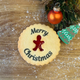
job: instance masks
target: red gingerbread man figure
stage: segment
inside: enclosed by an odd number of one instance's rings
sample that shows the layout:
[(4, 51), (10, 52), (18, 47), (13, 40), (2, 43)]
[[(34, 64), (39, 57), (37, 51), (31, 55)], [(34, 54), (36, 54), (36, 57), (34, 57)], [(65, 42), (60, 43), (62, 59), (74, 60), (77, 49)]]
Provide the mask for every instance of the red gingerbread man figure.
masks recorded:
[(43, 50), (41, 46), (44, 42), (45, 41), (41, 41), (41, 36), (39, 34), (37, 37), (37, 40), (33, 40), (33, 42), (36, 44), (35, 48), (32, 49), (35, 51), (39, 48), (40, 51), (44, 51)]

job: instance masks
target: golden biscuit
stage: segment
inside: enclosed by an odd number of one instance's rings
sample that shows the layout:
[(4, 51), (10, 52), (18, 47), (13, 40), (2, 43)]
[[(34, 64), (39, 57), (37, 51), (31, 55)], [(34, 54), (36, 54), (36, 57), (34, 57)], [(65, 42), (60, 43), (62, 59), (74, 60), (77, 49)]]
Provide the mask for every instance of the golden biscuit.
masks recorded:
[(58, 54), (60, 50), (60, 38), (59, 40), (58, 36), (54, 30), (48, 26), (40, 24), (35, 24), (33, 25), (32, 25), (26, 28), (21, 34), (19, 38), (18, 45), (18, 49), (20, 53), (20, 54), (24, 60), (33, 65), (38, 65), (36, 66), (41, 65), (48, 64), (50, 62), (55, 58), (56, 58), (56, 57)]

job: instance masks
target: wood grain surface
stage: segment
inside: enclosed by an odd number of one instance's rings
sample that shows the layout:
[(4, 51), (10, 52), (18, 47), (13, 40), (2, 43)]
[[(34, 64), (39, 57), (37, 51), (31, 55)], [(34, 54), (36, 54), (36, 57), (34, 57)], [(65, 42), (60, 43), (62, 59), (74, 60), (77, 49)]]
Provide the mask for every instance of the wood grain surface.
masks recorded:
[(47, 16), (45, 12), (45, 3), (46, 3), (50, 0), (45, 1), (47, 0), (0, 0), (0, 80), (80, 80), (80, 30), (78, 33), (73, 39), (70, 43), (69, 45), (64, 44), (61, 40), (61, 49), (59, 55), (50, 63), (48, 65), (40, 66), (39, 67), (31, 65), (25, 62), (20, 55), (17, 48), (18, 37), (19, 37), (21, 32), (27, 27), (31, 25), (36, 23), (40, 23), (48, 25), (51, 27), (53, 27), (47, 20)]

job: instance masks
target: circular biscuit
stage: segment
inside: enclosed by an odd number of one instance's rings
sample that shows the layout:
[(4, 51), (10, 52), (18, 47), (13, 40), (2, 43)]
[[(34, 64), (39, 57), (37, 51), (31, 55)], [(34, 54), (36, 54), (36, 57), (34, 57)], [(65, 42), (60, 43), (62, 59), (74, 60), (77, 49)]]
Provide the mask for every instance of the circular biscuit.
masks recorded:
[[(33, 65), (38, 65), (36, 66), (41, 65), (48, 64), (50, 62), (55, 58), (56, 58), (56, 57), (58, 54), (60, 50), (60, 38), (59, 40), (58, 36), (54, 30), (48, 26), (40, 24), (35, 24), (33, 25), (32, 25), (26, 28), (21, 34), (19, 38), (18, 45), (18, 49), (20, 53), (20, 54), (24, 60)], [(35, 47), (35, 51), (34, 49)]]

